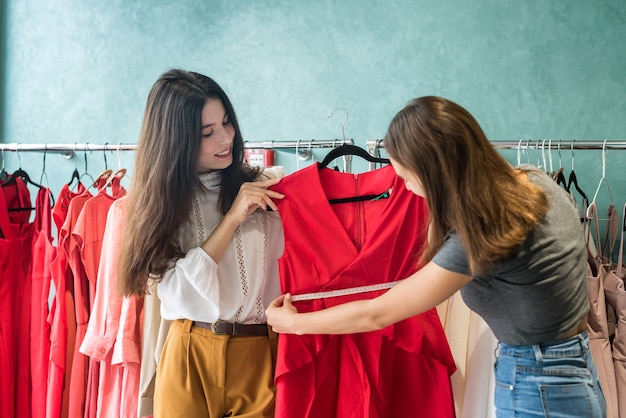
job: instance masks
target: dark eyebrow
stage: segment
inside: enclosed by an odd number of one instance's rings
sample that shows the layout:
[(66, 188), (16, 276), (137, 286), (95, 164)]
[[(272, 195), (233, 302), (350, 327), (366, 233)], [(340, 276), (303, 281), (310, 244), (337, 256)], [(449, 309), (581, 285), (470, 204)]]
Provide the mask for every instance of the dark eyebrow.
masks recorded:
[[(203, 130), (210, 127), (214, 126), (216, 124), (209, 124), (207, 125), (203, 125), (202, 128)], [(228, 117), (229, 117), (228, 112), (225, 112), (223, 117), (222, 120), (223, 120)]]

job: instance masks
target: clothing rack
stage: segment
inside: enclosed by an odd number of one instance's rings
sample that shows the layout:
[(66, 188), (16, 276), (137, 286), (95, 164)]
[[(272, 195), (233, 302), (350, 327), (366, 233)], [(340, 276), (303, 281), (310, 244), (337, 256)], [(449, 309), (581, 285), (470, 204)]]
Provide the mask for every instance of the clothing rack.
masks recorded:
[[(74, 156), (76, 152), (109, 151), (115, 152), (126, 151), (135, 151), (137, 148), (137, 144), (125, 144), (121, 142), (117, 144), (104, 143), (106, 144), (86, 143), (56, 143), (32, 144), (12, 143), (0, 144), (0, 151), (4, 162), (4, 151), (16, 152), (19, 156), (19, 152), (30, 152), (59, 153), (64, 154), (66, 159), (70, 159)], [(295, 149), (298, 157), (306, 160), (312, 157), (312, 148), (333, 148), (343, 144), (354, 144), (353, 139), (338, 139), (326, 140), (302, 139), (304, 140), (286, 141), (244, 141), (244, 149)], [(350, 156), (344, 156), (344, 166), (348, 171), (350, 168)]]
[[(137, 149), (137, 144), (129, 144), (121, 143), (115, 144), (107, 143), (103, 144), (89, 143), (40, 143), (36, 144), (24, 143), (7, 143), (5, 144), (0, 144), (0, 151), (23, 152), (42, 152), (65, 153), (69, 159), (75, 152), (94, 151), (133, 151)], [(303, 149), (335, 147), (342, 144), (353, 144), (353, 139), (340, 139), (326, 140), (302, 139), (304, 140), (286, 141), (244, 141), (244, 147), (248, 149)]]
[[(521, 140), (496, 140), (492, 141), (493, 146), (499, 149), (536, 150), (626, 150), (626, 140), (555, 140), (545, 139), (539, 140), (523, 139)], [(73, 158), (75, 152), (98, 151), (133, 151), (137, 149), (137, 144), (129, 143), (125, 144), (120, 142), (116, 144), (107, 143), (103, 144), (89, 143), (7, 143), (0, 143), (0, 152), (42, 152), (63, 153), (67, 159)], [(245, 141), (243, 146), (247, 149), (294, 149), (305, 156), (310, 155), (312, 148), (333, 148), (343, 144), (355, 145), (353, 139), (341, 139), (323, 140), (305, 139), (307, 140), (283, 141)], [(366, 140), (369, 155), (376, 156), (378, 149), (384, 149), (383, 140)], [(349, 171), (350, 156), (344, 156), (344, 164)], [(370, 169), (375, 169), (375, 163), (370, 163)]]
[[(521, 140), (497, 140), (491, 141), (492, 145), (498, 149), (527, 150), (538, 150), (540, 151), (553, 150), (567, 151), (572, 150), (626, 150), (626, 140), (611, 139), (599, 140), (563, 140), (543, 139), (539, 140), (529, 139), (523, 139)], [(384, 149), (384, 145), (383, 140), (368, 140), (366, 142), (368, 153), (373, 156), (376, 156), (379, 149)], [(375, 169), (375, 163), (370, 163), (370, 169)]]

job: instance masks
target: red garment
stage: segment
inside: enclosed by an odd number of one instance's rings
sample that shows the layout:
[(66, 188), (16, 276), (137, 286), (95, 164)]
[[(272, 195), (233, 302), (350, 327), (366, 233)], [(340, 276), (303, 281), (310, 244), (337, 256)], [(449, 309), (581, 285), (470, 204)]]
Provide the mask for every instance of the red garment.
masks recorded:
[(87, 190), (80, 195), (74, 198), (70, 202), (66, 219), (59, 233), (59, 251), (64, 251), (67, 258), (67, 262), (71, 271), (72, 283), (68, 293), (73, 299), (73, 311), (68, 311), (68, 320), (74, 319), (73, 329), (74, 337), (70, 342), (68, 338), (67, 355), (71, 370), (66, 372), (65, 384), (68, 400), (68, 418), (83, 418), (85, 395), (87, 383), (89, 359), (80, 353), (75, 355), (84, 335), (89, 316), (89, 298), (88, 282), (80, 254), (80, 249), (72, 233), (83, 208), (86, 202), (94, 196)]
[(71, 192), (68, 187), (64, 186), (59, 194), (58, 202), (53, 211), (53, 216), (59, 232), (57, 256), (52, 265), (52, 277), (55, 289), (55, 295), (48, 320), (51, 325), (51, 337), (50, 366), (46, 404), (46, 414), (47, 418), (67, 417), (69, 413), (69, 394), (73, 349), (75, 345), (76, 323), (73, 290), (74, 285), (72, 271), (69, 267), (65, 249), (68, 235), (62, 231), (66, 221), (73, 225), (80, 211), (76, 211), (72, 216), (68, 214), (69, 206), (73, 200), (81, 196), (86, 200), (92, 196), (89, 191), (83, 188), (83, 192), (79, 195)]
[(53, 209), (53, 215), (54, 221), (58, 231), (60, 231), (66, 218), (69, 209), (69, 205), (72, 199), (80, 195), (85, 191), (85, 187), (79, 182), (77, 192), (72, 192), (68, 184), (63, 185), (58, 195), (57, 201)]
[(78, 270), (77, 263), (82, 264), (81, 272), (87, 281), (75, 280), (74, 292), (88, 295), (88, 299), (84, 298), (76, 299), (77, 332), (73, 358), (75, 363), (79, 362), (86, 363), (87, 376), (84, 380), (85, 370), (73, 366), (73, 373), (70, 385), (70, 411), (80, 411), (77, 417), (93, 418), (97, 417), (97, 403), (99, 379), (99, 361), (89, 358), (78, 351), (86, 332), (96, 290), (96, 281), (104, 232), (109, 208), (116, 199), (125, 195), (126, 191), (120, 184), (120, 177), (114, 176), (112, 180), (112, 195), (107, 194), (107, 188), (100, 189), (96, 195), (85, 202), (82, 208), (71, 233), (73, 242), (72, 249), (78, 253), (73, 255), (74, 271)]
[[(391, 166), (357, 175), (334, 171), (314, 164), (285, 177), (273, 189), (284, 194), (285, 198), (277, 201), (285, 232), (285, 251), (279, 262), (282, 291), (295, 294), (333, 290), (399, 280), (407, 277), (416, 270), (416, 256), (424, 242), (427, 214), (424, 200), (407, 191)], [(454, 407), (450, 377), (456, 368), (437, 313), (434, 309), (374, 332), (345, 335), (280, 335), (276, 372), (276, 418), (304, 417), (379, 418), (395, 416), (412, 416), (437, 417), (454, 417)], [(310, 312), (354, 300), (375, 297), (382, 292), (376, 292), (307, 301), (294, 302), (300, 312)], [(331, 205), (327, 200), (361, 195), (379, 195), (386, 191), (390, 191), (390, 197), (376, 200)]]
[[(31, 417), (30, 341), (31, 287), (32, 252), (33, 238), (36, 232), (36, 223), (28, 223), (31, 211), (8, 212), (8, 208), (30, 207), (30, 192), (21, 178), (16, 178), (14, 183), (5, 187), (0, 187), (0, 385), (0, 417)], [(41, 188), (40, 193), (48, 190)]]
[(106, 418), (136, 417), (139, 395), (139, 386), (141, 351), (141, 312), (143, 305), (143, 298), (134, 296), (124, 298), (118, 291), (117, 263), (119, 258), (120, 234), (126, 214), (126, 198), (121, 198), (114, 202), (109, 211), (102, 243), (101, 263), (99, 264), (96, 297), (87, 330), (80, 352), (100, 361), (100, 376), (98, 398), (98, 416)]
[(17, 405), (18, 385), (17, 378), (23, 376), (17, 362), (19, 349), (23, 348), (23, 341), (18, 339), (20, 333), (22, 306), (26, 284), (30, 277), (30, 261), (32, 245), (33, 224), (28, 224), (29, 211), (8, 213), (8, 208), (30, 207), (30, 194), (25, 183), (18, 177), (12, 185), (0, 188), (0, 389), (0, 417), (13, 417), (22, 409)]
[(66, 288), (68, 268), (65, 253), (61, 249), (57, 249), (57, 256), (54, 260), (51, 267), (52, 276), (55, 292), (48, 319), (51, 327), (50, 346), (50, 357), (48, 377), (48, 384), (46, 396), (46, 418), (59, 418), (62, 413), (62, 407), (64, 387), (64, 382), (66, 371), (71, 365), (67, 364), (66, 358), (68, 334), (68, 328), (66, 310)]
[(50, 350), (50, 340), (51, 330), (48, 322), (51, 275), (51, 265), (56, 256), (56, 248), (52, 244), (53, 239), (52, 232), (51, 194), (47, 189), (46, 192), (38, 194), (36, 206), (38, 213), (35, 221), (38, 232), (33, 245), (32, 280), (32, 301), (30, 335), (31, 341), (30, 349), (31, 363), (32, 391), (33, 395), (31, 401), (33, 418), (46, 418), (46, 398)]

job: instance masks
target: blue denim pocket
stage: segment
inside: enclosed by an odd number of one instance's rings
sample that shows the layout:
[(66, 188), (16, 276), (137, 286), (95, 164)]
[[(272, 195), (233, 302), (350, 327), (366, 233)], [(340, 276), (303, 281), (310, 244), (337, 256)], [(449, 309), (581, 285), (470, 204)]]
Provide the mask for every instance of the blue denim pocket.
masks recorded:
[(583, 383), (566, 385), (545, 385), (541, 386), (541, 395), (545, 416), (547, 418), (563, 418), (578, 417), (582, 416), (587, 417), (600, 417), (597, 405), (594, 409), (594, 401), (597, 396), (593, 391), (590, 385)]

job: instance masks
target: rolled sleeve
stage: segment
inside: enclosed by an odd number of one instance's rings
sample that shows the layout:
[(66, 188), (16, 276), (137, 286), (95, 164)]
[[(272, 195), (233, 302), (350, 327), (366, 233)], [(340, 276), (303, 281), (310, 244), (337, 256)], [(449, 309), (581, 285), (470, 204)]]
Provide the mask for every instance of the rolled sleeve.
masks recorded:
[[(161, 301), (161, 313), (164, 319), (175, 319), (190, 318), (212, 322), (219, 318), (220, 288), (218, 278), (218, 265), (202, 248), (198, 247), (189, 251), (186, 256), (178, 260), (173, 268), (167, 271), (157, 288), (158, 294)], [(196, 313), (197, 307), (202, 307)]]

